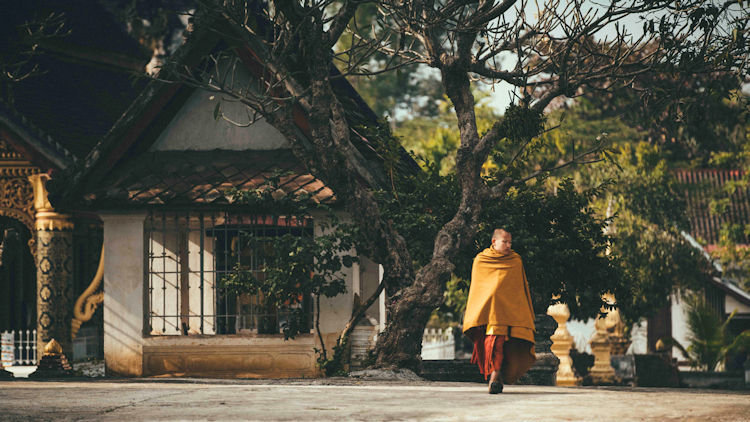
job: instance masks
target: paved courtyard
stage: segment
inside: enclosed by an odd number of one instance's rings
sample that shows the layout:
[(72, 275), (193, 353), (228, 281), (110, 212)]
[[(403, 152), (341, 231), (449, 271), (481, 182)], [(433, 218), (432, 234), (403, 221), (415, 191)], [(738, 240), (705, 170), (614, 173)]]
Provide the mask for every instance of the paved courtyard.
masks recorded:
[(750, 392), (674, 389), (581, 387), (573, 388), (526, 386), (506, 386), (506, 392), (496, 396), (487, 395), (485, 386), (477, 384), (410, 381), (362, 381), (343, 379), (249, 381), (183, 379), (177, 380), (156, 380), (36, 381), (20, 380), (0, 382), (0, 421), (34, 421), (172, 421), (185, 420), (372, 421), (416, 420), (437, 421), (614, 421), (750, 421)]

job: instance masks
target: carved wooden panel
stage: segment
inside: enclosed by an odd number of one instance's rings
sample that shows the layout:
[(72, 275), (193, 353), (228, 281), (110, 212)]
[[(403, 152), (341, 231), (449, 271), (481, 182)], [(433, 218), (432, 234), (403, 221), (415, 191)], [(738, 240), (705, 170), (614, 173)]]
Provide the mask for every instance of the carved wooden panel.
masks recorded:
[(16, 219), (28, 227), (31, 232), (35, 231), (34, 225), (33, 190), (32, 186), (28, 179), (28, 176), (39, 173), (40, 169), (34, 166), (6, 142), (0, 139), (0, 215)]

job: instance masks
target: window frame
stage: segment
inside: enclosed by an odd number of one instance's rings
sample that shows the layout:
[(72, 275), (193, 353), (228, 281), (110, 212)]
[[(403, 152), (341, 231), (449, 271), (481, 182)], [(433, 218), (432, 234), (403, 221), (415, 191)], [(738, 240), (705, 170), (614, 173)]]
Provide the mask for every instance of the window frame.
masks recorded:
[[(223, 304), (225, 313), (219, 303), (221, 289), (227, 295), (226, 288), (218, 287), (221, 276), (231, 272), (231, 266), (227, 264), (232, 257), (231, 244), (236, 239), (240, 248), (237, 258), (242, 263), (240, 235), (245, 230), (255, 233), (263, 231), (263, 237), (273, 237), (287, 233), (315, 236), (315, 229), (313, 217), (298, 219), (294, 217), (259, 215), (247, 209), (192, 209), (188, 210), (154, 209), (148, 211), (144, 225), (144, 334), (151, 337), (224, 336), (282, 336), (283, 310), (276, 312), (274, 333), (268, 333), (258, 329), (260, 318), (268, 315), (258, 313), (242, 314), (238, 303), (245, 294), (236, 294), (229, 303), (234, 309), (234, 313), (226, 310), (227, 303)], [(300, 305), (304, 308), (305, 325), (310, 329), (299, 334), (304, 336), (313, 333), (314, 302), (310, 294)], [(196, 275), (201, 284), (197, 288), (199, 300), (199, 312), (193, 313), (191, 294), (195, 297), (195, 291), (191, 291), (191, 275)], [(191, 259), (191, 236), (198, 233), (198, 268), (193, 268)], [(155, 299), (162, 300), (162, 306), (154, 308), (156, 284), (153, 277), (161, 273), (161, 296)], [(177, 312), (167, 312), (167, 288), (174, 292), (169, 299), (176, 301), (171, 308)], [(255, 318), (255, 323), (243, 328), (238, 321)], [(156, 256), (154, 248), (155, 243), (162, 247), (161, 254)], [(167, 271), (167, 258), (174, 260), (171, 271)], [(206, 304), (207, 288), (213, 298), (210, 304)], [(153, 265), (156, 259), (162, 259), (161, 267)], [(166, 253), (169, 246), (176, 246), (176, 250)], [(191, 321), (196, 319), (201, 322), (197, 328)], [(168, 275), (172, 275), (171, 284), (167, 287)], [(210, 255), (211, 265), (207, 265), (206, 255)], [(268, 230), (277, 232), (274, 236), (268, 236)], [(220, 262), (218, 254), (223, 253), (224, 262)], [(206, 320), (213, 320), (207, 329)], [(219, 322), (224, 317), (224, 326)], [(210, 273), (212, 280), (205, 277)], [(261, 304), (256, 300), (256, 307)], [(168, 319), (174, 320), (170, 325)]]

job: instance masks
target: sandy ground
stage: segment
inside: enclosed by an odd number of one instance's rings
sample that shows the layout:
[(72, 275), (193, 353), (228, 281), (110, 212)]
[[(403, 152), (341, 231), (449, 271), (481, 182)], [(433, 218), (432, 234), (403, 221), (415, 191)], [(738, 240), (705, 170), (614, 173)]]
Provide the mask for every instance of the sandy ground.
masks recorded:
[(219, 421), (229, 420), (322, 421), (490, 421), (750, 421), (750, 392), (707, 390), (596, 387), (571, 387), (507, 386), (502, 395), (489, 395), (483, 384), (399, 380), (395, 381), (329, 378), (308, 380), (131, 379), (123, 380), (110, 379), (55, 381), (12, 380), (0, 382), (0, 421), (34, 420), (39, 421), (165, 421), (196, 420)]

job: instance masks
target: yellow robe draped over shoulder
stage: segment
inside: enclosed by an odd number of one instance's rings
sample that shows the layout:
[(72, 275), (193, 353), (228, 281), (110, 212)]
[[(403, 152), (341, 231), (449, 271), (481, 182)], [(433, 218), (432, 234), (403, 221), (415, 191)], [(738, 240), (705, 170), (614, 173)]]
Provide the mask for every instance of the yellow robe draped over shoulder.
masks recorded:
[(493, 248), (487, 248), (476, 256), (473, 262), (471, 281), (467, 304), (463, 322), (463, 331), (472, 341), (481, 334), (506, 335), (502, 372), (503, 382), (511, 384), (518, 380), (535, 362), (534, 345), (534, 314), (528, 285), (521, 257), (513, 251), (508, 254), (501, 254)]

